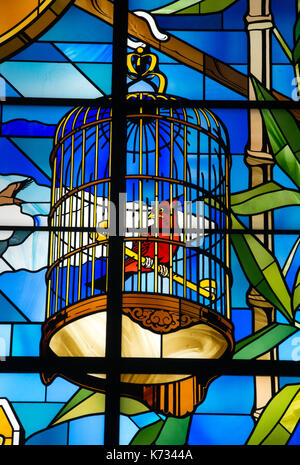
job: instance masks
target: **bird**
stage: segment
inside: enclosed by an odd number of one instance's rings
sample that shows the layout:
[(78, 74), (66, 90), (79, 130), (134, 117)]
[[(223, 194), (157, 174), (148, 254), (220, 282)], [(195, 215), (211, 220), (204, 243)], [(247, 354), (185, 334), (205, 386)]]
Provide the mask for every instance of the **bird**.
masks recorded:
[[(205, 236), (208, 234), (206, 230), (215, 228), (216, 225), (214, 221), (204, 217), (204, 213), (200, 214), (199, 212), (204, 212), (204, 205), (201, 201), (196, 207), (198, 214), (191, 213), (190, 208), (182, 209), (179, 200), (181, 196), (172, 200), (172, 207), (170, 200), (156, 202), (147, 215), (152, 222), (147, 228), (139, 228), (140, 220), (145, 226), (145, 218), (144, 214), (147, 209), (143, 204), (140, 213), (140, 204), (136, 202), (128, 203), (126, 207), (126, 227), (130, 230), (139, 234), (139, 239), (135, 239), (125, 240), (125, 255), (127, 256), (124, 263), (124, 281), (128, 280), (132, 276), (137, 273), (146, 273), (153, 272), (156, 264), (158, 274), (163, 278), (169, 276), (170, 262), (170, 254), (174, 257), (181, 243), (185, 246), (198, 252), (198, 248), (202, 246)], [(108, 227), (108, 220), (103, 220), (98, 226), (96, 237), (96, 241), (100, 241), (107, 239)], [(94, 288), (103, 291), (106, 289), (106, 275), (103, 275), (94, 280)], [(173, 273), (173, 279), (179, 278), (179, 283), (182, 280), (180, 276), (176, 277)], [(171, 245), (168, 239), (171, 239), (177, 243)], [(86, 284), (91, 288), (91, 283)], [(155, 262), (155, 255), (157, 259)]]
[(24, 189), (30, 185), (33, 181), (32, 179), (28, 178), (22, 181), (16, 182), (10, 184), (0, 192), (0, 206), (9, 205), (20, 205), (24, 202), (23, 201), (15, 196)]
[[(135, 254), (139, 255), (139, 246), (140, 248), (140, 257), (143, 258), (140, 268), (140, 272), (153, 272), (153, 267), (155, 260), (155, 253), (157, 248), (157, 257), (158, 273), (163, 277), (167, 277), (169, 273), (170, 255), (170, 244), (167, 242), (154, 241), (152, 237), (155, 237), (154, 231), (157, 231), (157, 238), (170, 239), (171, 232), (173, 241), (180, 241), (180, 236), (178, 231), (176, 214), (172, 215), (170, 203), (167, 199), (153, 206), (147, 218), (152, 220), (152, 225), (148, 227), (148, 231), (141, 235), (144, 237), (142, 241), (137, 240), (133, 240), (131, 250)], [(125, 281), (139, 271), (139, 261), (131, 257), (127, 257), (124, 264), (124, 279)], [(106, 283), (106, 276), (101, 276), (94, 281), (94, 288), (104, 290)], [(172, 254), (175, 255), (179, 245), (172, 245)], [(172, 203), (172, 208), (175, 213), (176, 207), (176, 199)], [(173, 217), (173, 223), (172, 228), (170, 227), (171, 217)], [(154, 230), (153, 222), (156, 227)], [(154, 246), (157, 242), (157, 247)]]
[[(10, 184), (0, 192), (0, 226), (27, 226), (32, 227), (34, 224), (34, 220), (29, 214), (24, 214), (21, 210), (22, 200), (15, 196), (30, 185), (34, 180), (27, 178), (21, 181), (15, 182)], [(32, 230), (11, 230), (3, 229), (0, 233), (0, 258), (11, 245), (15, 246), (20, 244), (31, 234)]]
[[(141, 272), (149, 272), (153, 271), (153, 266), (155, 258), (155, 243), (157, 243), (157, 260), (159, 267), (159, 274), (165, 278), (168, 274), (168, 267), (170, 260), (170, 244), (167, 242), (162, 242), (150, 240), (154, 236), (152, 228), (148, 228), (148, 232), (145, 236), (149, 238), (142, 241), (133, 240), (132, 251), (138, 254), (139, 252), (139, 244), (141, 241), (141, 256), (145, 259), (141, 265)], [(177, 229), (177, 221), (176, 214), (173, 215), (173, 228), (170, 227), (171, 217), (172, 214), (169, 201), (162, 201), (157, 206), (153, 206), (148, 218), (157, 221), (158, 238), (170, 239), (170, 235), (173, 231), (172, 239), (179, 242), (180, 238)], [(129, 257), (125, 261), (125, 280), (127, 273), (134, 273), (138, 272), (138, 261), (133, 258)], [(178, 245), (172, 245), (172, 254), (174, 255), (178, 249)], [(173, 208), (176, 210), (175, 202), (173, 202)]]

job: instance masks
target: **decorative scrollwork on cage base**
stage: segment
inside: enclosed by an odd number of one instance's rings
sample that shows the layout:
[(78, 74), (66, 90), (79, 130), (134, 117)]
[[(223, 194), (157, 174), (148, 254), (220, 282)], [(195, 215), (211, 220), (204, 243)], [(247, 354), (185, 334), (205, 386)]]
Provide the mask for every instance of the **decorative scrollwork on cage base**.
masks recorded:
[[(227, 358), (232, 353), (234, 345), (232, 323), (221, 315), (186, 300), (167, 296), (158, 296), (143, 294), (123, 293), (123, 325), (124, 335), (122, 342), (127, 348), (122, 355), (125, 357), (140, 356), (148, 357), (159, 356), (180, 358), (185, 356), (189, 358)], [(94, 357), (105, 355), (105, 335), (96, 330), (104, 325), (107, 309), (107, 296), (100, 296), (89, 301), (78, 303), (60, 312), (48, 319), (43, 328), (42, 354), (46, 356), (55, 354), (59, 356)], [(199, 376), (173, 374), (121, 374), (122, 394), (135, 396), (155, 410), (165, 414), (182, 416), (193, 410), (205, 397), (207, 388), (215, 376), (203, 374)], [(63, 376), (79, 385), (101, 391), (105, 391), (105, 374), (69, 375), (54, 373), (43, 373), (43, 381), (47, 384), (51, 383), (56, 376)], [(135, 348), (148, 339), (152, 345), (146, 343), (143, 353), (135, 352)], [(154, 344), (164, 347), (164, 353), (153, 353)], [(89, 341), (89, 344), (78, 345), (79, 340)], [(129, 348), (129, 337), (133, 342)]]

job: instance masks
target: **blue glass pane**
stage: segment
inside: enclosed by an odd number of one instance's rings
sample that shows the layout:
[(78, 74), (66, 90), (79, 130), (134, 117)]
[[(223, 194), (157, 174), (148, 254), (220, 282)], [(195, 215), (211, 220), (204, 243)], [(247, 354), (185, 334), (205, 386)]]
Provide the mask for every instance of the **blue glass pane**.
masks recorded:
[(288, 229), (292, 230), (297, 231), (300, 229), (300, 207), (298, 206), (294, 206), (292, 207), (287, 207), (283, 209), (278, 210), (274, 212), (275, 228), (280, 229)]
[(112, 27), (89, 14), (78, 8), (72, 7), (65, 14), (51, 29), (42, 36), (39, 40), (45, 42), (49, 41), (60, 42), (72, 42), (70, 43), (79, 42), (77, 43), (86, 42), (112, 42)]
[[(13, 407), (25, 431), (25, 437), (26, 439), (33, 435), (37, 432), (40, 439), (40, 444), (46, 444), (47, 439), (45, 437), (42, 430), (49, 427), (48, 426), (53, 419), (61, 408), (63, 404), (56, 403), (34, 402), (14, 402)], [(33, 438), (28, 439), (29, 445), (33, 440), (32, 444), (34, 444), (35, 439)], [(52, 433), (52, 429), (48, 429), (49, 435), (49, 438)], [(57, 437), (61, 436), (61, 432), (58, 436)]]
[(6, 397), (12, 402), (43, 402), (45, 398), (45, 387), (42, 383), (39, 374), (31, 373), (23, 373), (25, 374), (17, 373), (0, 373), (1, 397)]
[(253, 404), (254, 399), (253, 378), (245, 376), (222, 376), (213, 381), (208, 390), (207, 395), (203, 403), (196, 409), (196, 413), (210, 413), (227, 414), (231, 413), (238, 414), (250, 414)]
[(137, 432), (139, 429), (129, 418), (123, 415), (120, 415), (120, 440), (119, 444), (122, 445), (128, 445), (133, 437)]
[(227, 63), (240, 64), (247, 62), (247, 56), (245, 52), (247, 41), (247, 37), (244, 31), (193, 31), (176, 31), (176, 36), (209, 54)]
[(84, 74), (79, 72), (72, 64), (66, 63), (18, 62), (7, 62), (0, 65), (0, 72), (24, 97), (47, 98), (96, 98), (101, 97), (103, 93), (96, 83), (91, 83)]
[(69, 445), (102, 445), (104, 437), (104, 415), (95, 415), (84, 418), (80, 418), (69, 422)]
[(300, 359), (300, 333), (299, 331), (295, 333), (291, 336), (292, 337), (287, 338), (284, 342), (280, 344), (279, 349), (279, 356), (281, 360), (287, 360), (294, 361), (298, 362)]
[(295, 22), (296, 14), (296, 5), (294, 0), (288, 0), (284, 3), (280, 0), (272, 0), (272, 7), (274, 15), (275, 24), (280, 31), (284, 38), (288, 43), (291, 48), (293, 41), (293, 27), (290, 26)]
[(247, 1), (245, 0), (239, 0), (233, 5), (229, 8), (224, 11), (223, 14), (223, 25), (224, 29), (239, 29), (243, 30), (244, 28), (244, 17), (247, 11)]
[(236, 341), (237, 341), (251, 334), (252, 332), (252, 311), (248, 309), (232, 309), (232, 321), (234, 325), (234, 336)]
[(10, 355), (10, 345), (11, 329), (11, 325), (5, 324), (0, 324), (0, 361), (4, 361), (6, 357)]
[[(30, 237), (24, 243), (17, 246), (10, 252), (10, 246), (7, 250), (4, 255), (9, 263), (17, 269), (26, 267), (30, 271), (20, 271), (13, 273), (7, 272), (0, 275), (0, 288), (14, 305), (20, 310), (22, 315), (30, 321), (44, 321), (45, 315), (46, 298), (45, 271), (35, 271), (30, 269), (32, 265), (45, 267), (47, 263), (47, 241), (37, 239), (32, 246)], [(39, 253), (41, 245), (46, 248), (43, 258)], [(36, 231), (35, 235), (44, 235), (48, 233), (37, 233)], [(18, 293), (15, 292), (17, 284), (18, 286)]]
[(13, 329), (12, 348), (12, 356), (39, 356), (40, 350), (41, 326), (36, 324), (35, 325), (29, 324), (15, 324)]
[(159, 420), (160, 418), (156, 413), (152, 412), (149, 412), (145, 413), (137, 415), (131, 417), (132, 421), (140, 428), (142, 428), (146, 426)]
[(26, 445), (52, 445), (50, 446), (68, 445), (68, 423), (64, 423), (54, 427), (38, 433), (27, 440)]
[(97, 62), (102, 63), (112, 63), (112, 44), (97, 44), (89, 43), (91, 44), (71, 43), (57, 43), (57, 47), (73, 62), (89, 62), (93, 63)]
[(250, 416), (246, 415), (194, 415), (189, 436), (188, 444), (197, 445), (244, 445), (253, 427), (253, 421)]
[(57, 377), (51, 385), (47, 386), (46, 391), (46, 398), (47, 402), (67, 402), (78, 389), (78, 386), (74, 385), (62, 378)]
[(52, 44), (46, 43), (34, 43), (25, 49), (21, 52), (11, 58), (11, 61), (35, 61), (39, 62), (40, 61), (45, 62), (43, 61), (52, 62), (66, 62), (67, 60)]

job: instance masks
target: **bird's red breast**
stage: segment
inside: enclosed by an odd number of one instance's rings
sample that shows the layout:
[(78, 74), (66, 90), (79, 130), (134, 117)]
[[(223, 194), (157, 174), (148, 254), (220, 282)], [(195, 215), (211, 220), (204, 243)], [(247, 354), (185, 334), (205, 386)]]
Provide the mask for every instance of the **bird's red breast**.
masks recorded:
[[(151, 240), (151, 232), (149, 232), (147, 239), (140, 241), (133, 241), (133, 245), (132, 249), (135, 253), (139, 254), (139, 242), (141, 242), (141, 247), (140, 252), (142, 257), (151, 257), (154, 261), (155, 255), (155, 243), (157, 243), (157, 255), (158, 263), (167, 264), (170, 262), (170, 244), (168, 243)], [(157, 236), (167, 240), (170, 237), (166, 233), (170, 226), (170, 209), (169, 202), (164, 202), (159, 204), (160, 210), (158, 225), (160, 231)], [(138, 261), (133, 258), (127, 258), (125, 262), (125, 272), (138, 272)], [(150, 272), (154, 270), (151, 268), (144, 268), (142, 265), (141, 270), (143, 272)], [(178, 246), (172, 245), (172, 251), (173, 255), (177, 252)], [(173, 222), (174, 230), (176, 227), (176, 215), (173, 215)], [(179, 234), (173, 234), (173, 240), (179, 240)], [(153, 211), (154, 215), (156, 214), (155, 208)]]

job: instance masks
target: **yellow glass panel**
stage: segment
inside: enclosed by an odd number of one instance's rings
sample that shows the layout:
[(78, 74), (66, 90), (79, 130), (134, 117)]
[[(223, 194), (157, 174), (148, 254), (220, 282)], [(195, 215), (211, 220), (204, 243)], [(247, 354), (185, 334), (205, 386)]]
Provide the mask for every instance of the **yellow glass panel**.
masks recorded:
[(5, 439), (4, 443), (6, 444), (6, 440), (7, 438), (11, 438), (13, 433), (13, 429), (2, 407), (0, 407), (0, 436), (4, 437)]

